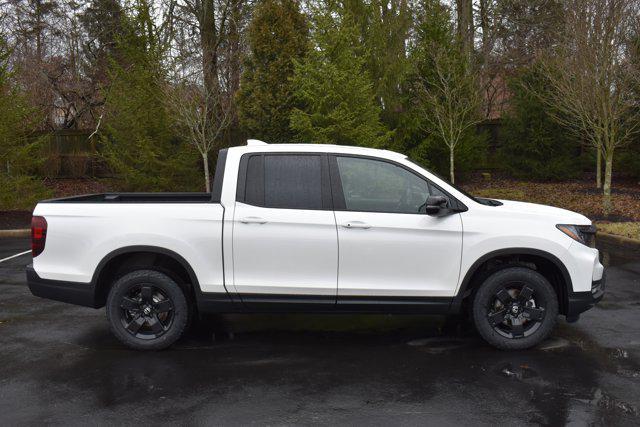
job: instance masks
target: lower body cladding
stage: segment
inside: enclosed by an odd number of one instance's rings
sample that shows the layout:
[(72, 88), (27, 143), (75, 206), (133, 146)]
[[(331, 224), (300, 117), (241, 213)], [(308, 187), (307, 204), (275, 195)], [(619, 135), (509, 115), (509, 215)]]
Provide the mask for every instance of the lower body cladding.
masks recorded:
[[(196, 289), (195, 296), (199, 312), (204, 313), (298, 312), (331, 313), (379, 313), (410, 314), (460, 314), (461, 302), (458, 297), (417, 297), (335, 296), (256, 294), (204, 293)], [(26, 268), (27, 281), (30, 291), (35, 296), (67, 303), (94, 308), (104, 307), (104, 295), (99, 295), (94, 283), (83, 283), (59, 281), (40, 278), (31, 265)], [(581, 313), (593, 307), (604, 295), (606, 277), (603, 273), (602, 279), (593, 282), (591, 291), (583, 292), (569, 292), (566, 307), (566, 315), (568, 319), (573, 320)]]
[(291, 294), (282, 295), (268, 294), (202, 293), (197, 281), (192, 287), (162, 271), (147, 268), (137, 269), (116, 277), (113, 282), (98, 286), (94, 283), (74, 283), (40, 278), (32, 266), (27, 266), (28, 287), (35, 296), (96, 308), (105, 307), (111, 330), (120, 341), (133, 349), (146, 350), (157, 350), (169, 347), (181, 337), (194, 315), (209, 313), (378, 313), (411, 314), (457, 314), (467, 307), (476, 329), (485, 341), (498, 348), (507, 350), (524, 349), (538, 344), (552, 333), (558, 314), (566, 314), (568, 321), (575, 321), (581, 312), (590, 308), (603, 297), (604, 290), (604, 276), (593, 284), (590, 292), (558, 292), (543, 275), (534, 270), (520, 266), (504, 268), (493, 273), (480, 284), (454, 297), (345, 296), (335, 295), (324, 296)]
[(591, 291), (581, 292), (570, 292), (568, 297), (566, 318), (569, 322), (578, 320), (579, 314), (588, 310), (591, 308), (603, 298), (605, 289), (606, 279), (606, 274), (603, 272), (600, 280), (593, 281)]

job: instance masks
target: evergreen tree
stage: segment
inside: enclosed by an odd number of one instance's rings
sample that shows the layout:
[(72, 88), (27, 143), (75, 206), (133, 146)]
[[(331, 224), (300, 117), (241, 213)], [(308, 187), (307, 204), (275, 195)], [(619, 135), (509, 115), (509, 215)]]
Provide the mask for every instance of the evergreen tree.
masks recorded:
[(358, 32), (353, 17), (349, 14), (339, 15), (332, 7), (322, 7), (315, 10), (312, 34), (312, 48), (303, 62), (296, 63), (293, 81), (296, 97), (301, 103), (303, 107), (294, 109), (291, 115), (291, 128), (296, 132), (298, 140), (302, 142), (339, 144), (375, 147), (386, 146), (391, 134), (380, 121), (380, 107), (375, 103), (373, 86), (365, 65), (367, 52), (359, 42)]
[(540, 71), (534, 66), (522, 70), (519, 76), (513, 78), (509, 85), (512, 96), (510, 100), (511, 109), (503, 117), (502, 144), (500, 155), (506, 161), (502, 162), (510, 173), (519, 178), (548, 179), (562, 179), (575, 178), (580, 172), (581, 162), (576, 161), (580, 153), (580, 143), (549, 115), (549, 107), (543, 103), (540, 97), (533, 94), (532, 89), (537, 93), (548, 91), (549, 87)]
[(162, 50), (148, 6), (141, 0), (130, 13), (123, 17), (122, 32), (116, 36), (114, 53), (110, 60), (108, 71), (109, 82), (105, 96), (105, 116), (99, 133), (105, 158), (118, 177), (123, 189), (134, 191), (168, 191), (201, 189), (199, 174), (196, 167), (198, 163), (197, 153), (174, 133), (171, 115), (167, 112), (161, 99), (164, 76), (162, 68)]
[[(402, 132), (402, 117), (406, 111), (404, 107), (406, 99), (405, 80), (410, 69), (407, 54), (407, 41), (410, 37), (412, 22), (411, 4), (404, 0), (351, 0), (339, 4), (341, 14), (348, 14), (354, 18), (361, 42), (366, 49), (365, 66), (371, 78), (376, 101), (381, 109), (381, 121), (390, 129), (396, 129)], [(402, 134), (394, 133), (394, 141)]]
[[(451, 9), (438, 0), (419, 0), (416, 6), (414, 39), (409, 51), (411, 73), (407, 79), (408, 93), (407, 108), (408, 114), (405, 120), (405, 132), (412, 132), (412, 137), (405, 139), (406, 145), (400, 149), (409, 153), (416, 161), (432, 167), (439, 172), (452, 178), (452, 165), (455, 161), (456, 176), (479, 166), (483, 162), (486, 149), (485, 136), (476, 134), (476, 127), (470, 123), (477, 120), (474, 114), (464, 114), (464, 121), (469, 126), (462, 126), (460, 108), (449, 108), (457, 103), (458, 107), (478, 102), (476, 86), (464, 44), (460, 40), (453, 23)], [(450, 123), (446, 132), (431, 119), (438, 117), (443, 120), (443, 114), (447, 116), (443, 123)], [(460, 131), (464, 127), (457, 143), (450, 135), (452, 130)]]
[(240, 89), (237, 100), (239, 118), (242, 129), (248, 136), (264, 140), (270, 143), (282, 143), (291, 142), (294, 136), (289, 126), (289, 118), (294, 107), (292, 76), (294, 71), (294, 61), (303, 59), (308, 49), (308, 26), (306, 17), (302, 14), (297, 0), (264, 0), (255, 9), (254, 16), (248, 30), (249, 55), (246, 61)]
[(32, 209), (37, 201), (50, 196), (51, 192), (45, 188), (41, 181), (35, 177), (44, 157), (42, 153), (45, 144), (45, 138), (30, 138), (28, 134), (39, 122), (39, 118), (34, 109), (29, 107), (25, 95), (15, 82), (9, 65), (11, 52), (4, 39), (0, 36), (0, 189), (0, 210), (19, 209)]

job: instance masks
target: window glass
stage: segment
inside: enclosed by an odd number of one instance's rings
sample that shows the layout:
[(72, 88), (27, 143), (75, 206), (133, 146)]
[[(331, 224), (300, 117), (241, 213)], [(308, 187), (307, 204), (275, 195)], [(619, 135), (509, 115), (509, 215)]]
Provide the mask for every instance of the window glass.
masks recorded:
[(249, 161), (247, 167), (246, 196), (247, 203), (267, 207), (297, 209), (322, 209), (321, 170), (321, 156), (297, 155), (264, 155), (263, 172), (259, 161)]
[(425, 212), (425, 203), (429, 193), (428, 182), (405, 169), (387, 162), (369, 159), (350, 157), (337, 157), (338, 168), (347, 210), (355, 211), (405, 213), (416, 214)]
[(254, 155), (249, 157), (247, 168), (245, 190), (245, 202), (252, 205), (259, 206), (263, 206), (264, 202), (264, 183), (263, 178), (264, 176), (262, 156), (258, 155)]

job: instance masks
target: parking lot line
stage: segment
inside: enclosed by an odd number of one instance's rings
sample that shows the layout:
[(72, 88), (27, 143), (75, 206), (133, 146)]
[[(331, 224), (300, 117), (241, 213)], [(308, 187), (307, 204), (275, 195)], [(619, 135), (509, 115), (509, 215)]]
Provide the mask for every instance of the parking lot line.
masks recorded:
[(27, 251), (16, 254), (3, 259), (0, 259), (0, 263), (1, 263), (8, 260), (19, 257), (20, 256), (27, 254), (31, 252), (31, 250), (27, 250)]

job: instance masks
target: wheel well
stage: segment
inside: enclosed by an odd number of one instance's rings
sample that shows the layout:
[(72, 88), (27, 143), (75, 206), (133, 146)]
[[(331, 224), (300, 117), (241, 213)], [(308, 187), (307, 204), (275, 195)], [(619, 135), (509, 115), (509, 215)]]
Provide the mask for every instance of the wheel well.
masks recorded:
[(104, 306), (109, 292), (114, 282), (119, 278), (132, 271), (142, 269), (149, 269), (158, 271), (168, 275), (184, 290), (187, 297), (195, 301), (195, 278), (183, 263), (172, 256), (167, 254), (150, 251), (135, 251), (119, 254), (111, 258), (101, 267), (97, 273), (98, 275), (94, 282), (96, 287), (96, 299), (99, 306)]
[(467, 283), (463, 297), (463, 304), (469, 304), (471, 295), (474, 295), (475, 291), (489, 276), (497, 271), (515, 266), (528, 268), (538, 272), (547, 279), (554, 289), (558, 298), (558, 301), (561, 314), (566, 314), (567, 308), (569, 282), (568, 273), (564, 272), (555, 262), (541, 255), (512, 253), (512, 254), (497, 255), (482, 262), (473, 272)]

